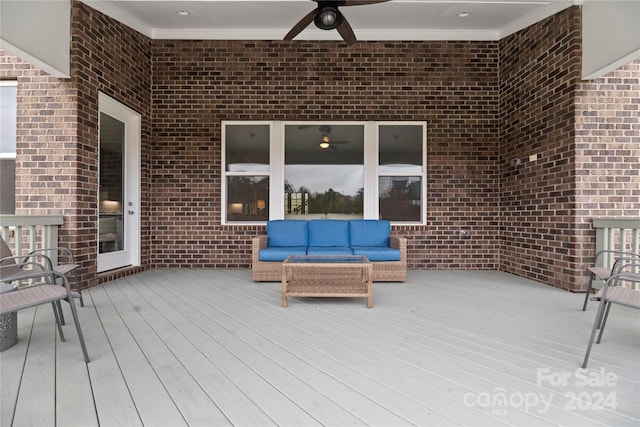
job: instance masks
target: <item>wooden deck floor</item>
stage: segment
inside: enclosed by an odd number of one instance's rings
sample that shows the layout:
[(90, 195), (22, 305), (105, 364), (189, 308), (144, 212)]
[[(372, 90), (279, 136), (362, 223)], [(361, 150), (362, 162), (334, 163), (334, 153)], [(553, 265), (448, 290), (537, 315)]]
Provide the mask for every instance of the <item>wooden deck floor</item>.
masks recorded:
[(374, 283), (374, 308), (366, 309), (365, 299), (330, 299), (290, 298), (288, 309), (281, 308), (280, 283), (252, 283), (249, 271), (174, 271), (152, 270), (84, 291), (86, 306), (79, 311), (91, 362), (85, 365), (67, 304), (66, 343), (58, 341), (50, 306), (19, 313), (19, 344), (1, 353), (1, 426), (108, 426), (249, 425), (253, 426), (362, 425), (382, 426), (427, 425), (638, 425), (640, 421), (640, 318), (637, 311), (614, 306), (602, 344), (594, 346), (588, 371), (579, 371), (597, 306), (593, 302), (586, 313), (580, 310), (583, 297), (500, 272), (410, 271), (407, 283)]

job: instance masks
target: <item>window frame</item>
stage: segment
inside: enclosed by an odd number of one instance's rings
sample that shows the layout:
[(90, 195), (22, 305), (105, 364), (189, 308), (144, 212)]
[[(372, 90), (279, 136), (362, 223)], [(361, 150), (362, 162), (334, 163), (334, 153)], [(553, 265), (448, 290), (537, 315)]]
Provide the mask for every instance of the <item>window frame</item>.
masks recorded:
[[(426, 224), (427, 200), (427, 183), (426, 179), (427, 163), (427, 127), (425, 121), (375, 121), (375, 155), (376, 153), (375, 166), (376, 170), (375, 177), (375, 218), (379, 218), (379, 199), (380, 195), (379, 186), (379, 177), (384, 176), (392, 177), (397, 176), (421, 177), (421, 204), (420, 213), (421, 217), (419, 221), (391, 221), (392, 224), (399, 225), (422, 225)], [(380, 151), (380, 126), (422, 126), (422, 169), (420, 173), (408, 173), (404, 171), (380, 173), (379, 155)]]
[[(221, 126), (221, 225), (257, 225), (266, 224), (265, 220), (249, 221), (228, 221), (227, 216), (227, 181), (229, 176), (267, 176), (269, 180), (269, 220), (284, 219), (285, 213), (284, 205), (285, 201), (284, 185), (285, 181), (285, 125), (308, 125), (312, 126), (329, 125), (362, 125), (364, 129), (364, 183), (363, 218), (368, 219), (379, 219), (379, 134), (380, 126), (390, 125), (399, 126), (407, 125), (412, 126), (418, 125), (422, 127), (422, 173), (386, 173), (381, 176), (415, 176), (421, 178), (421, 217), (419, 221), (390, 221), (394, 225), (426, 225), (427, 211), (427, 121), (339, 121), (334, 120), (318, 121), (271, 121), (257, 120), (253, 121), (233, 120), (223, 120)], [(268, 172), (234, 172), (226, 170), (226, 125), (269, 125), (269, 165)]]
[(9, 204), (13, 201), (13, 205), (9, 210), (3, 203), (3, 209), (0, 213), (13, 214), (15, 213), (16, 180), (17, 168), (16, 170), (17, 160), (17, 136), (18, 114), (18, 83), (17, 79), (12, 79), (8, 80), (0, 80), (0, 87), (15, 87), (16, 94), (13, 127), (14, 132), (15, 130), (15, 148), (11, 151), (0, 151), (0, 163), (8, 162), (9, 164), (2, 168), (4, 171), (7, 167), (13, 167), (13, 182), (6, 177), (11, 173), (5, 173), (2, 182), (3, 188), (1, 192), (5, 203)]
[[(269, 178), (269, 218), (272, 218), (273, 210), (273, 197), (276, 193), (273, 193), (274, 187), (272, 175), (276, 164), (273, 157), (274, 127), (272, 121), (222, 121), (221, 124), (221, 142), (221, 218), (221, 225), (247, 225), (266, 224), (265, 220), (249, 221), (236, 221), (228, 220), (227, 211), (228, 177), (233, 176), (265, 176)], [(263, 126), (267, 125), (269, 128), (269, 165), (268, 172), (244, 171), (226, 171), (226, 129), (228, 125), (253, 126), (251, 125)]]

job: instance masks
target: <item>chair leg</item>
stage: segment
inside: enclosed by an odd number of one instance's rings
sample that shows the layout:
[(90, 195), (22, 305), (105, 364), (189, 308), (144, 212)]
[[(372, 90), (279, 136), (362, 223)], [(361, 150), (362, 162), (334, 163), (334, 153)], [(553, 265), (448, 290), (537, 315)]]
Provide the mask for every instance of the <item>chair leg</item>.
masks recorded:
[(585, 355), (582, 366), (583, 369), (586, 369), (588, 361), (594, 340), (596, 333), (602, 322), (605, 309), (606, 302), (602, 299), (598, 307), (588, 346)]
[(61, 340), (62, 341), (64, 342), (65, 340), (64, 334), (61, 325), (61, 323), (59, 311), (60, 308), (59, 301), (58, 301), (50, 303), (52, 304), (55, 320)]
[(72, 314), (82, 349), (84, 357), (85, 363), (89, 363), (89, 358), (79, 321), (75, 304), (73, 298), (69, 298), (69, 304), (71, 308)]
[(58, 314), (60, 321), (61, 325), (65, 325), (66, 323), (65, 324), (64, 314), (63, 314), (61, 302), (59, 300), (55, 302), (57, 308)]
[(591, 275), (586, 292), (585, 298), (583, 306), (582, 311), (586, 311), (587, 304), (590, 296), (591, 295), (593, 279), (594, 279), (594, 275), (592, 273)]
[(600, 330), (596, 343), (597, 341), (598, 345), (601, 341), (601, 340), (606, 322), (611, 308), (611, 302), (608, 302), (607, 305), (606, 310), (599, 326)]
[(79, 279), (78, 278), (77, 273), (74, 268), (73, 273), (73, 274), (76, 286), (76, 289), (80, 297), (80, 303), (81, 307), (84, 307), (82, 292)]

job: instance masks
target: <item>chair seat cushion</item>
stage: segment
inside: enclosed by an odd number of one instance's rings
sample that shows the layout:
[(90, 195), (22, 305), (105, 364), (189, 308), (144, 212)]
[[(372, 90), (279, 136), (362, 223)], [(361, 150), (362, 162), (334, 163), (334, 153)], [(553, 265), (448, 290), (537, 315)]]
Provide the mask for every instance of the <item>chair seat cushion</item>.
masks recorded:
[(315, 246), (307, 248), (307, 255), (353, 255), (351, 248), (347, 247), (326, 247), (322, 246), (320, 247)]
[(306, 247), (302, 246), (298, 246), (294, 247), (268, 247), (260, 250), (259, 255), (259, 260), (262, 261), (283, 262), (288, 256), (293, 255), (306, 255)]
[(367, 257), (371, 262), (390, 261), (399, 261), (401, 258), (401, 254), (399, 249), (392, 248), (386, 247), (365, 247), (357, 246), (352, 248), (354, 255), (362, 255)]

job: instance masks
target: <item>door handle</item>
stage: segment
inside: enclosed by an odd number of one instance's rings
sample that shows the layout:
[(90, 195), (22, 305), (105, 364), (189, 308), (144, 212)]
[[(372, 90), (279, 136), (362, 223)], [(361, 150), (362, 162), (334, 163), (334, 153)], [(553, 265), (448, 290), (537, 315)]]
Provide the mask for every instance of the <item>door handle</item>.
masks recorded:
[(130, 215), (133, 215), (134, 213), (134, 211), (133, 210), (129, 210), (126, 212)]

